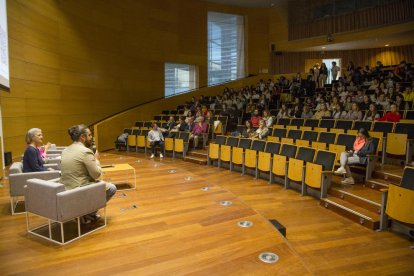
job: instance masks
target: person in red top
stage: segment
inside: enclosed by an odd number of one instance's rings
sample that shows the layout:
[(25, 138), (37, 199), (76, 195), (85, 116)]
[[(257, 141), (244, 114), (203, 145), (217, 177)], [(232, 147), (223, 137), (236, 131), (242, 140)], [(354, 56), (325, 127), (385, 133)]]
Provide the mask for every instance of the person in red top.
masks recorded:
[(190, 140), (194, 140), (194, 147), (196, 148), (198, 146), (199, 138), (202, 134), (207, 132), (207, 123), (204, 122), (204, 118), (200, 116), (200, 117), (197, 118), (197, 122), (191, 131)]
[(259, 113), (258, 109), (255, 109), (252, 117), (251, 118), (251, 122), (253, 127), (259, 127), (259, 123), (262, 118), (259, 114)]
[(391, 104), (390, 111), (388, 112), (383, 116), (378, 119), (378, 121), (396, 122), (399, 122), (401, 118), (401, 114), (399, 114), (397, 110), (397, 106), (395, 104)]

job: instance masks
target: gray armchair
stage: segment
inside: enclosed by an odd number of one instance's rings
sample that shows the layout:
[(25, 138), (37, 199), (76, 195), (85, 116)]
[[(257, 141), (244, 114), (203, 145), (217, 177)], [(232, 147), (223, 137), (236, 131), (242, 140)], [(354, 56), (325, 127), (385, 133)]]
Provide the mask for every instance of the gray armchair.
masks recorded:
[(14, 162), (11, 166), (9, 170), (9, 177), (10, 191), (11, 211), (13, 215), (18, 214), (24, 213), (25, 212), (16, 212), (16, 208), (20, 201), (19, 198), (24, 196), (24, 187), (26, 184), (28, 179), (37, 178), (46, 180), (55, 179), (60, 177), (60, 171), (54, 170), (56, 171), (47, 171), (39, 172), (23, 173), (23, 164), (20, 162)]
[[(65, 190), (64, 184), (38, 179), (29, 179), (25, 188), (25, 199), (26, 213), (27, 231), (31, 234), (61, 245), (69, 243), (106, 226), (106, 186), (104, 182), (95, 183), (70, 190)], [(82, 229), (80, 221), (81, 217), (88, 214), (104, 208), (104, 223), (97, 225), (92, 229)], [(30, 228), (30, 213), (47, 219), (48, 223), (34, 228)], [(75, 236), (72, 232), (77, 232)]]

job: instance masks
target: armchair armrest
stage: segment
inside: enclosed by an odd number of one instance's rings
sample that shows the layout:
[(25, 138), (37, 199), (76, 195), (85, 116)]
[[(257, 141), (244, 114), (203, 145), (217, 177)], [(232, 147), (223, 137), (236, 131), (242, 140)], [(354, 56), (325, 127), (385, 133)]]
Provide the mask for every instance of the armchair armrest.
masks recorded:
[(104, 182), (99, 182), (80, 187), (74, 189), (61, 192), (57, 194), (57, 200), (58, 220), (62, 222), (93, 212), (106, 206), (106, 186)]
[(10, 196), (20, 196), (24, 195), (24, 187), (27, 183), (27, 180), (36, 178), (37, 179), (48, 180), (60, 177), (60, 171), (43, 171), (41, 172), (20, 173), (14, 174), (10, 174), (9, 176), (10, 190)]
[(50, 168), (54, 170), (59, 170), (59, 164), (57, 163), (50, 163), (48, 164), (44, 164), (44, 167), (49, 169)]
[(56, 196), (59, 192), (63, 192), (65, 188), (63, 184), (55, 183), (47, 181), (40, 179), (30, 179), (24, 187), (25, 203), (26, 211), (30, 213), (36, 214), (53, 220), (57, 220), (58, 216), (57, 207), (57, 201)]

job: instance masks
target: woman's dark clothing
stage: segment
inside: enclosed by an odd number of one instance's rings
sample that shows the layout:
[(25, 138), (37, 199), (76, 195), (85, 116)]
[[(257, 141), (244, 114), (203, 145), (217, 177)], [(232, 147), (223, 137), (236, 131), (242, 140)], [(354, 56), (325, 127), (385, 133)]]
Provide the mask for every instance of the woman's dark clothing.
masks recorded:
[(47, 169), (43, 166), (44, 162), (42, 158), (41, 157), (39, 149), (36, 148), (31, 146), (28, 146), (25, 151), (24, 153), (23, 160), (23, 172), (34, 172), (47, 171)]
[(357, 153), (357, 154), (360, 158), (360, 163), (363, 164), (367, 164), (367, 155), (370, 154), (375, 154), (375, 147), (374, 142), (372, 138), (369, 138), (365, 143), (363, 147)]

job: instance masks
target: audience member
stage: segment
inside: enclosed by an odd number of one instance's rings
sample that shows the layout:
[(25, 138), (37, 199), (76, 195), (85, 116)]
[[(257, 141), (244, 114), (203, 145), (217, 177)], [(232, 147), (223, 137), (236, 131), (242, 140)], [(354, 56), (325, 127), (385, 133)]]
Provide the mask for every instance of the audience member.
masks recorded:
[(378, 119), (379, 119), (380, 116), (376, 109), (376, 106), (374, 104), (370, 104), (369, 109), (365, 114), (363, 120), (364, 121), (374, 121)]
[(246, 138), (252, 138), (254, 136), (255, 132), (255, 131), (252, 127), (252, 125), (250, 121), (248, 120), (245, 121), (245, 126), (242, 133), (240, 135), (241, 137)]
[(348, 184), (352, 185), (356, 183), (355, 182), (351, 174), (350, 170), (349, 165), (356, 164), (363, 164), (363, 165), (367, 163), (367, 154), (375, 154), (375, 147), (373, 141), (370, 136), (367, 130), (363, 128), (361, 128), (358, 133), (357, 137), (354, 143), (352, 151), (346, 152), (341, 153), (340, 160), (340, 167), (334, 172), (337, 174), (345, 174), (345, 179), (340, 182), (343, 184)]
[(154, 157), (156, 153), (156, 146), (159, 146), (160, 148), (160, 158), (163, 158), (164, 146), (164, 139), (163, 135), (161, 131), (156, 123), (155, 122), (152, 126), (152, 130), (148, 132), (148, 142), (150, 143), (151, 149), (151, 157), (149, 158), (154, 158)]
[(361, 120), (362, 118), (362, 113), (359, 109), (359, 107), (357, 103), (352, 103), (352, 105), (351, 109), (347, 114), (345, 117), (346, 120)]
[(378, 119), (378, 121), (396, 122), (399, 122), (401, 118), (401, 114), (397, 111), (397, 107), (396, 104), (391, 104), (390, 109), (390, 111), (385, 114), (385, 115)]
[(252, 138), (258, 138), (260, 140), (265, 140), (269, 134), (269, 130), (266, 126), (266, 124), (264, 120), (263, 119), (259, 121), (259, 126), (254, 135)]
[(204, 118), (200, 116), (200, 117), (197, 118), (197, 122), (193, 128), (190, 135), (190, 140), (193, 140), (194, 144), (194, 147), (197, 148), (198, 146), (199, 139), (202, 134), (207, 132), (207, 123), (204, 122)]
[(251, 122), (253, 127), (258, 127), (259, 125), (259, 123), (262, 118), (259, 114), (259, 110), (257, 109), (255, 109), (252, 117), (251, 118)]

